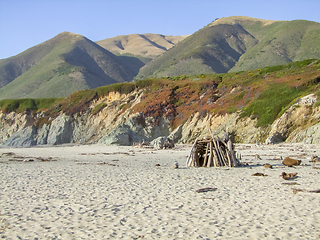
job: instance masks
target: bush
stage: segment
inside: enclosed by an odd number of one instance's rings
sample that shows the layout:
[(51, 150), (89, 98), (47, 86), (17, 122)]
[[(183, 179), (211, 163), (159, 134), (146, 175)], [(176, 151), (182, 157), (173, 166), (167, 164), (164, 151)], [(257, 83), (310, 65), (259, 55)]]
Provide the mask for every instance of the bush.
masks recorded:
[(283, 84), (274, 83), (269, 85), (271, 86), (261, 93), (257, 99), (247, 107), (244, 110), (241, 115), (241, 117), (250, 116), (254, 116), (258, 118), (257, 122), (257, 126), (266, 126), (274, 121), (282, 110), (285, 107), (293, 100), (300, 95), (300, 91), (295, 88), (291, 88)]
[(105, 103), (101, 103), (97, 105), (91, 112), (92, 115), (94, 115), (98, 113), (104, 108), (108, 105)]
[(62, 98), (45, 98), (41, 99), (7, 99), (0, 101), (0, 107), (2, 111), (7, 113), (11, 112), (15, 112), (19, 113), (28, 110), (35, 112), (42, 109), (46, 109), (51, 107), (64, 99)]

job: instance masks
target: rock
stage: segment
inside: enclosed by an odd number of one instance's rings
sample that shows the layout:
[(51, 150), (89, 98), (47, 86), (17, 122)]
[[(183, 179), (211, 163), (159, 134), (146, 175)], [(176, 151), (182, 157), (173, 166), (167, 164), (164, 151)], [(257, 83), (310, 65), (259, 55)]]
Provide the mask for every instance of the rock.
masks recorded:
[(37, 144), (38, 145), (42, 145), (47, 144), (47, 141), (50, 128), (50, 125), (45, 124), (41, 127), (43, 128), (38, 129), (36, 138)]
[(129, 127), (128, 126), (123, 124), (123, 125), (117, 127), (113, 130), (98, 141), (99, 144), (114, 145), (119, 145), (128, 146), (132, 145), (132, 136), (131, 138), (132, 133)]
[(143, 141), (149, 142), (159, 137), (163, 134), (169, 134), (170, 123), (163, 119), (159, 121), (159, 125), (155, 126), (149, 125), (145, 122), (151, 121), (152, 123), (152, 119), (150, 118), (146, 121), (141, 113), (133, 115), (124, 123), (116, 127), (111, 131), (101, 138), (98, 142), (99, 143), (110, 145), (114, 144), (115, 145), (126, 145), (128, 146), (134, 143), (138, 143)]
[(275, 144), (280, 143), (284, 141), (285, 141), (286, 138), (282, 136), (282, 134), (278, 132), (276, 132), (272, 134), (268, 136), (268, 137), (265, 142), (267, 144)]
[(183, 130), (182, 126), (184, 125), (180, 125), (173, 131), (172, 131), (168, 137), (170, 139), (175, 143), (176, 143), (181, 139), (182, 135), (182, 128)]
[(315, 155), (311, 157), (312, 162), (320, 162), (320, 158), (317, 156)]
[(283, 160), (282, 164), (283, 164), (290, 167), (299, 165), (301, 164), (301, 160), (297, 160), (287, 157)]
[(35, 140), (37, 132), (37, 128), (34, 126), (30, 126), (25, 128), (15, 133), (3, 143), (4, 146), (11, 147), (28, 147), (36, 145), (37, 141)]
[(174, 169), (178, 169), (179, 167), (178, 163), (176, 161), (172, 167)]
[(318, 123), (306, 129), (299, 131), (295, 131), (290, 138), (290, 142), (302, 142), (306, 144), (320, 144), (320, 123)]
[(268, 163), (264, 164), (265, 169), (266, 168), (268, 168), (272, 169), (272, 165)]
[(295, 176), (299, 173), (288, 173), (282, 172), (282, 174), (281, 175), (284, 180), (289, 180), (297, 178), (299, 176)]
[(318, 132), (319, 126), (317, 127), (312, 126), (305, 130), (304, 127), (308, 121), (311, 122), (318, 121), (319, 115), (319, 110), (315, 111), (310, 107), (317, 101), (317, 97), (313, 94), (311, 94), (300, 98), (296, 99), (295, 103), (291, 106), (277, 119), (272, 123), (269, 134), (265, 142), (267, 144), (271, 144), (283, 142), (285, 141), (290, 142), (302, 142), (310, 144), (311, 143), (316, 143), (314, 139), (320, 143), (320, 128)]
[(71, 122), (71, 117), (64, 114), (62, 114), (52, 121), (47, 138), (47, 144), (55, 145), (67, 143), (72, 143), (73, 129)]
[(167, 141), (167, 137), (159, 137), (155, 139), (150, 142), (150, 146), (151, 146), (156, 149), (162, 149), (164, 144)]
[(148, 142), (143, 139), (141, 143), (138, 145), (141, 147), (149, 147), (150, 146), (150, 142)]
[(174, 144), (173, 140), (171, 140), (168, 136), (167, 140), (163, 145), (163, 149), (169, 149), (174, 148), (175, 144)]

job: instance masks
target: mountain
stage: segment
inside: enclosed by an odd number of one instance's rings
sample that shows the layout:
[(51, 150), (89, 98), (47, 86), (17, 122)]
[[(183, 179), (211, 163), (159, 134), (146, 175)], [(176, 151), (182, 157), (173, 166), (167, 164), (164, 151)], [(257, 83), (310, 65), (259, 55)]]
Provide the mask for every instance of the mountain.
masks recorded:
[(320, 58), (320, 46), (319, 42), (320, 36), (320, 23), (305, 20), (283, 21), (264, 21), (262, 20), (255, 23), (249, 20), (243, 20), (238, 22), (252, 35), (258, 40), (258, 43), (253, 47), (249, 49), (242, 55), (237, 63), (230, 71), (241, 71), (260, 68), (267, 66), (278, 65), (290, 62), (294, 62), (309, 59), (316, 59)]
[(241, 71), (259, 68), (267, 66), (283, 64), (289, 62), (320, 57), (320, 46), (318, 40), (320, 37), (320, 23), (302, 20), (288, 21), (280, 21), (264, 20), (239, 16), (218, 19), (209, 24), (195, 33), (189, 36), (172, 48), (140, 69), (136, 79), (141, 79), (149, 77), (160, 77), (186, 75), (208, 73), (225, 73), (229, 71)]
[(115, 54), (131, 54), (137, 56), (145, 57), (151, 59), (152, 59), (162, 54), (174, 46), (188, 36), (168, 36), (157, 34), (153, 34), (149, 33), (147, 34), (134, 34), (117, 36), (112, 38), (109, 38), (95, 42), (102, 47)]
[(11, 58), (0, 60), (0, 99), (9, 98), (32, 98), (55, 97), (62, 97), (70, 95), (73, 92), (84, 89), (90, 89), (114, 83), (130, 81), (138, 72), (143, 63), (135, 58), (134, 61), (126, 61), (120, 58), (81, 35), (65, 32), (47, 41), (29, 49), (22, 53)]
[(320, 23), (302, 20), (286, 21), (276, 21), (237, 16), (218, 19), (189, 36), (168, 36), (157, 34), (135, 34), (119, 36), (99, 41), (95, 43), (81, 35), (65, 32), (45, 42), (31, 48), (13, 57), (0, 60), (0, 99), (11, 98), (24, 98), (65, 97), (78, 90), (89, 89), (112, 84), (153, 77), (162, 77), (188, 75), (195, 75), (209, 73), (222, 73), (243, 71), (304, 60), (305, 59), (320, 59)]

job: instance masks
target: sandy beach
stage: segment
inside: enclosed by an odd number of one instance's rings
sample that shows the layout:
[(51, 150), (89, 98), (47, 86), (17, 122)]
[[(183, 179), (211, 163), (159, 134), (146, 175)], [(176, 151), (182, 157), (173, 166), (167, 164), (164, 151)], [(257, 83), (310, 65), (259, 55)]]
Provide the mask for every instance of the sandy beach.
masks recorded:
[[(168, 150), (115, 146), (96, 145), (19, 148), (0, 148), (0, 236), (4, 239), (320, 239), (320, 193), (300, 192), (294, 194), (290, 188), (315, 190), (320, 188), (320, 163), (310, 162), (312, 154), (320, 156), (320, 146), (296, 144), (264, 145), (252, 145), (238, 144), (235, 149), (242, 156), (241, 161), (247, 166), (234, 168), (225, 167), (217, 168), (186, 168), (186, 160), (192, 145), (178, 145), (173, 149)], [(288, 156), (302, 160), (301, 165), (291, 168), (281, 164), (280, 156), (284, 158)], [(285, 180), (280, 176), (282, 172), (292, 173), (297, 172), (298, 179)], [(197, 193), (196, 190), (209, 187), (217, 190)], [(171, 168), (176, 160), (179, 165), (178, 169)], [(263, 167), (265, 163), (272, 164), (272, 169)], [(268, 176), (251, 176), (255, 173), (262, 173)], [(256, 158), (257, 153), (262, 160)]]

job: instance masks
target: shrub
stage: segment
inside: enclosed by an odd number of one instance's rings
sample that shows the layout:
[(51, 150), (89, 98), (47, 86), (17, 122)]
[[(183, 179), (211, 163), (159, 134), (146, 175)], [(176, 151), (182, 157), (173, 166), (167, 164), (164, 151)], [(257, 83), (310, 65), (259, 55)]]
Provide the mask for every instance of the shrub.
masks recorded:
[(2, 111), (7, 113), (11, 112), (15, 112), (19, 113), (28, 110), (35, 112), (39, 111), (38, 110), (50, 108), (62, 100), (64, 99), (62, 98), (44, 98), (42, 99), (7, 99), (0, 101), (0, 107)]
[(258, 118), (257, 122), (257, 126), (266, 126), (274, 121), (282, 110), (285, 107), (294, 99), (299, 96), (300, 92), (295, 88), (290, 88), (284, 84), (272, 83), (269, 88), (262, 92), (257, 99), (248, 106), (244, 110), (241, 115), (241, 117), (250, 116), (254, 116)]
[(101, 103), (97, 105), (91, 112), (92, 115), (94, 115), (98, 113), (104, 108), (108, 105), (105, 103)]

